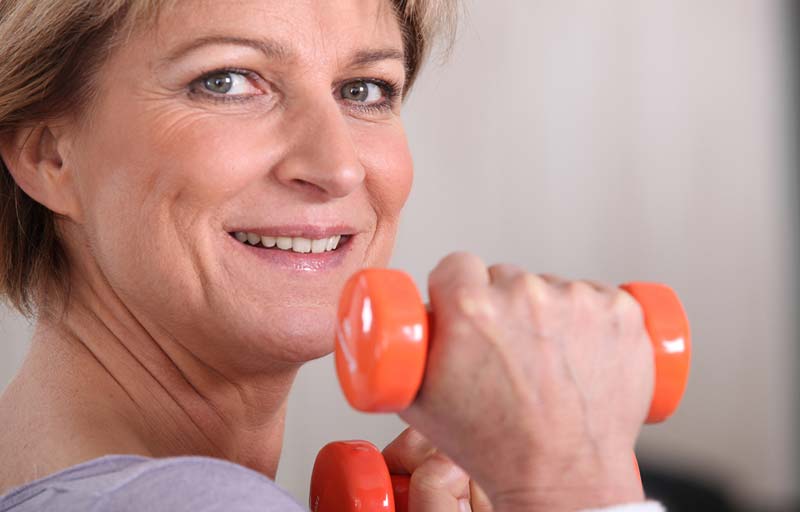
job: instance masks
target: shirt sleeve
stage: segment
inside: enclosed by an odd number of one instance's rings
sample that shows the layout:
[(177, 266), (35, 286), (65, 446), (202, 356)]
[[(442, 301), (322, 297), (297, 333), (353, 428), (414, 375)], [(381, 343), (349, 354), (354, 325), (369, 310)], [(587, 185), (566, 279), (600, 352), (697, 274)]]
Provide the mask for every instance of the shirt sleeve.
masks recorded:
[(4, 501), (0, 498), (0, 512), (239, 512), (308, 512), (286, 492), (265, 476), (249, 469), (226, 461), (204, 457), (177, 457), (173, 458), (152, 459), (110, 471), (91, 471), (89, 466), (78, 478), (65, 474), (24, 490)]
[(241, 466), (210, 459), (192, 458), (175, 463), (154, 464), (139, 473), (128, 481), (104, 491), (93, 504), (91, 512), (137, 512), (141, 511), (168, 512), (306, 512), (288, 493), (264, 476)]

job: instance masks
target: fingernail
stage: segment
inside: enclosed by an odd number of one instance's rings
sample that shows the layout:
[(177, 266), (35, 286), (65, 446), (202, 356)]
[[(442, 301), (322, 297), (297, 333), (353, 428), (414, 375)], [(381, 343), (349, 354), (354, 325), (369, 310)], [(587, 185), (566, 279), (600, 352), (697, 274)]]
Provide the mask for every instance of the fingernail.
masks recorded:
[(460, 499), (458, 503), (459, 507), (459, 512), (472, 512), (472, 510), (470, 502), (468, 499)]

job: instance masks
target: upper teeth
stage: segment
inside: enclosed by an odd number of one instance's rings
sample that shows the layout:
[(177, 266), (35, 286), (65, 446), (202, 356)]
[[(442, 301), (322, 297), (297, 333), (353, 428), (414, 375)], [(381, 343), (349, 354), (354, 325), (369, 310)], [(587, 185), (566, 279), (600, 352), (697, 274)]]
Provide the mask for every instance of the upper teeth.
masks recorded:
[(243, 232), (235, 232), (234, 234), (236, 239), (243, 243), (247, 243), (251, 245), (260, 245), (267, 248), (277, 247), (278, 249), (287, 250), (300, 253), (320, 253), (336, 249), (341, 239), (341, 235), (336, 235), (331, 237), (320, 239), (311, 239), (300, 237), (283, 237), (261, 236), (255, 233)]

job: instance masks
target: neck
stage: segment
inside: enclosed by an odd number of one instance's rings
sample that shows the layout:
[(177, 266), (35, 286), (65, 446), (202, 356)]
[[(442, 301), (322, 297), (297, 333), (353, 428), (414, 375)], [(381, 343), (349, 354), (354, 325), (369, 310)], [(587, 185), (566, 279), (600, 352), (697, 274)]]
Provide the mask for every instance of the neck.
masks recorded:
[(97, 452), (100, 445), (106, 453), (130, 453), (156, 457), (187, 455), (203, 455), (223, 458), (246, 466), (275, 479), (281, 450), (288, 394), (299, 366), (276, 362), (270, 371), (241, 375), (215, 368), (187, 351), (181, 342), (152, 327), (146, 328), (111, 292), (101, 293), (91, 287), (79, 285), (72, 289), (71, 299), (63, 315), (41, 318), (35, 333), (29, 361), (40, 360), (39, 371), (47, 373), (46, 384), (58, 390), (59, 410), (69, 408), (69, 417), (77, 417), (78, 438), (95, 445), (85, 453)]

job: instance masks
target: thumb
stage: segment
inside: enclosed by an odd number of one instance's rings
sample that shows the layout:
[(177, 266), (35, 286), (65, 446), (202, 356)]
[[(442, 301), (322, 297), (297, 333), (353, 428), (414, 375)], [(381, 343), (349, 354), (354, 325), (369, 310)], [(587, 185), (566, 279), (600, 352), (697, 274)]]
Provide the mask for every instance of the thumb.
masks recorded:
[[(468, 475), (446, 456), (440, 452), (420, 433), (412, 428), (408, 428), (383, 450), (383, 456), (391, 474), (410, 474), (408, 497), (408, 512), (456, 512), (469, 511), (470, 484)], [(466, 504), (467, 508), (459, 508), (459, 500)]]
[(470, 501), (472, 509), (472, 512), (492, 512), (493, 508), (488, 497), (481, 487), (472, 479), (470, 482)]
[(469, 511), (470, 483), (468, 475), (454, 463), (442, 454), (437, 452), (423, 462), (412, 474), (409, 489), (409, 512), (456, 512)]

